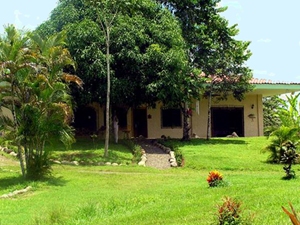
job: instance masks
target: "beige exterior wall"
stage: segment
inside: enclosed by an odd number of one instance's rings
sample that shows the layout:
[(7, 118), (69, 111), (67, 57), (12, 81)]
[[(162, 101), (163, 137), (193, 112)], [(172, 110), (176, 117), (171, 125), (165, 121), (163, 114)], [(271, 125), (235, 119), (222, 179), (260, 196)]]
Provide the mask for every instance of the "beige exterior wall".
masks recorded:
[(165, 135), (167, 137), (169, 136), (173, 138), (181, 138), (182, 136), (182, 128), (162, 128), (161, 123), (161, 112), (162, 104), (157, 104), (156, 108), (154, 109), (147, 109), (147, 115), (151, 115), (151, 119), (149, 119), (147, 120), (148, 130), (148, 138), (159, 138), (163, 135)]
[[(228, 100), (224, 101), (217, 102), (212, 100), (212, 107), (244, 107), (244, 136), (248, 137), (255, 136), (263, 136), (263, 121), (262, 100), (262, 96), (254, 95), (248, 95), (242, 102), (238, 101), (232, 98), (228, 98)], [(195, 134), (201, 137), (206, 137), (207, 132), (208, 104), (208, 99), (202, 99), (199, 103), (199, 114), (194, 110), (193, 111), (192, 122), (191, 120), (192, 125), (191, 134)], [(194, 102), (191, 108), (196, 109), (196, 102)], [(248, 115), (250, 114), (254, 114), (255, 118), (249, 118)], [(251, 108), (253, 104), (253, 109)]]
[[(248, 95), (242, 102), (238, 101), (233, 98), (229, 98), (225, 101), (215, 102), (217, 101), (212, 101), (212, 107), (243, 107), (244, 111), (244, 136), (248, 137), (255, 136), (263, 136), (263, 118), (262, 99), (262, 95)], [(172, 137), (173, 138), (182, 138), (182, 128), (161, 128), (161, 109), (162, 105), (160, 104), (154, 109), (149, 109), (147, 114), (151, 114), (151, 119), (148, 119), (148, 138), (159, 138), (163, 135)], [(205, 138), (207, 133), (208, 101), (207, 99), (202, 99), (199, 103), (199, 115), (197, 112), (196, 101), (193, 102), (192, 107), (193, 111), (193, 115), (190, 120), (191, 120), (191, 128), (190, 135), (195, 134), (200, 137)], [(250, 114), (254, 114), (255, 118), (249, 118), (248, 115)]]
[[(230, 97), (225, 101), (215, 102), (217, 101), (212, 101), (212, 107), (242, 107), (244, 110), (244, 136), (248, 137), (255, 136), (263, 136), (263, 120), (262, 95), (247, 95), (245, 99), (241, 102), (234, 99)], [(172, 138), (182, 138), (183, 128), (162, 128), (161, 121), (161, 112), (162, 104), (157, 104), (156, 108), (147, 108), (147, 117), (148, 138), (160, 138), (162, 135), (169, 136)], [(190, 134), (195, 134), (201, 138), (205, 138), (207, 133), (208, 99), (203, 99), (199, 101), (199, 110), (197, 113), (197, 101), (193, 102), (191, 107), (193, 111), (193, 114), (190, 120), (191, 125), (191, 129)], [(126, 137), (126, 130), (129, 137), (134, 137), (134, 122), (133, 113), (130, 108), (127, 115), (127, 129), (119, 129), (119, 139)], [(106, 124), (104, 124), (104, 110), (97, 104), (91, 104), (97, 113), (97, 129), (99, 129)], [(249, 118), (248, 115), (250, 114), (254, 114), (255, 118)]]

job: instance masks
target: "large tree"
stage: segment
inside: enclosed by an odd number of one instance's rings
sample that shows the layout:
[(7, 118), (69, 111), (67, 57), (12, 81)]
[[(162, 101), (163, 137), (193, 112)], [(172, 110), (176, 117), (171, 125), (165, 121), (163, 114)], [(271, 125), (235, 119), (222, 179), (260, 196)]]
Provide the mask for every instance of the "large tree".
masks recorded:
[[(200, 78), (191, 76), (185, 43), (182, 37), (182, 33), (178, 22), (171, 13), (160, 4), (150, 0), (144, 1), (118, 1), (117, 5), (119, 10), (114, 19), (114, 23), (110, 31), (110, 38), (111, 92), (111, 101), (113, 105), (124, 105), (131, 107), (147, 104), (152, 106), (158, 101), (163, 101), (167, 106), (181, 105), (195, 93), (199, 97)], [(97, 7), (85, 4), (80, 0), (61, 0), (58, 6), (52, 13), (50, 19), (40, 26), (37, 30), (45, 36), (49, 31), (54, 32), (66, 30), (68, 34), (70, 50), (78, 65), (77, 74), (85, 81), (84, 90), (74, 93), (77, 98), (78, 104), (84, 104), (94, 101), (104, 105), (107, 98), (105, 94), (107, 90), (106, 80), (107, 76), (105, 68), (105, 34), (97, 19)], [(61, 21), (66, 17), (68, 17), (62, 25)]]
[(237, 25), (230, 26), (227, 20), (220, 14), (228, 8), (224, 7), (219, 7), (220, 0), (160, 0), (176, 17), (180, 22), (184, 37), (189, 53), (190, 65), (195, 68), (199, 68), (203, 73), (202, 75), (210, 80), (206, 89), (205, 96), (209, 98), (208, 125), (207, 139), (210, 137), (210, 117), (211, 97), (217, 95), (219, 99), (226, 99), (229, 94), (233, 94), (236, 99), (242, 100), (246, 92), (250, 91), (252, 87), (249, 82), (252, 77), (251, 70), (244, 64), (252, 54), (248, 49), (250, 43), (234, 39), (238, 32)]
[[(137, 106), (146, 103), (151, 104), (157, 100), (157, 95), (153, 86), (162, 79), (164, 75), (172, 75), (182, 70), (182, 63), (176, 65), (179, 60), (174, 57), (185, 58), (185, 48), (184, 41), (181, 36), (181, 31), (177, 22), (168, 11), (154, 1), (150, 0), (144, 1), (127, 1), (130, 7), (120, 6), (119, 12), (111, 29), (110, 42), (111, 66), (112, 70), (111, 97), (113, 104), (125, 104), (129, 106)], [(84, 90), (76, 94), (79, 104), (85, 104), (94, 101), (104, 104), (106, 103), (106, 61), (105, 36), (97, 21), (97, 15), (95, 7), (90, 4), (86, 6), (82, 0), (61, 0), (58, 6), (51, 14), (50, 19), (40, 26), (37, 30), (43, 35), (48, 35), (50, 30), (52, 32), (58, 32), (64, 29), (68, 34), (70, 52), (74, 57), (77, 63), (78, 68), (77, 73), (84, 81)], [(182, 55), (172, 53), (179, 50)], [(124, 1), (117, 1), (119, 2), (123, 5)], [(64, 20), (65, 16), (69, 18)], [(160, 57), (157, 54), (159, 51)]]
[(51, 168), (49, 162), (49, 153), (45, 148), (45, 143), (48, 142), (60, 140), (66, 144), (72, 143), (73, 139), (72, 129), (69, 125), (72, 115), (71, 97), (69, 94), (68, 81), (73, 81), (80, 85), (81, 81), (78, 77), (63, 72), (64, 66), (74, 66), (73, 61), (68, 51), (65, 47), (65, 33), (60, 33), (50, 37), (44, 41), (39, 35), (32, 33), (22, 33), (12, 26), (5, 27), (5, 34), (0, 40), (0, 88), (1, 92), (0, 97), (1, 109), (5, 108), (12, 113), (0, 113), (0, 118), (1, 130), (5, 132), (5, 139), (9, 141), (13, 145), (17, 146), (23, 176), (32, 179), (37, 179), (42, 177), (49, 172)]

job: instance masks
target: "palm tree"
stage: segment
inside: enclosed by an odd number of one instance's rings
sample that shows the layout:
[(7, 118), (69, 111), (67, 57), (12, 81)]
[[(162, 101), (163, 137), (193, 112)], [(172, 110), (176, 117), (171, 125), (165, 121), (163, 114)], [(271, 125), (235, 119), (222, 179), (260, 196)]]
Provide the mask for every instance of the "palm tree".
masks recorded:
[[(20, 138), (18, 136), (19, 131), (20, 123), (18, 115), (22, 99), (20, 95), (20, 91), (22, 90), (19, 86), (19, 81), (26, 76), (28, 70), (32, 69), (32, 65), (28, 63), (26, 59), (28, 55), (28, 42), (29, 38), (25, 35), (20, 34), (12, 25), (5, 27), (5, 36), (0, 37), (0, 87), (1, 92), (0, 96), (1, 110), (3, 106), (11, 112), (11, 117), (7, 116), (8, 115), (2, 113), (0, 118), (2, 127), (6, 129), (6, 135), (9, 139), (14, 140), (13, 142), (18, 148), (18, 152), (19, 156), (22, 156), (22, 150), (20, 142)], [(24, 157), (19, 157), (21, 169), (23, 176), (25, 176), (25, 168), (23, 158)]]
[(283, 155), (285, 151), (285, 147), (286, 143), (297, 143), (299, 139), (298, 132), (298, 128), (288, 127), (282, 126), (271, 133), (269, 137), (271, 139), (271, 143), (265, 148), (265, 151), (267, 151), (271, 153), (268, 161), (274, 163), (280, 163), (282, 159)]
[[(15, 136), (6, 136), (19, 145), (19, 155), (24, 155), (26, 167), (22, 170), (23, 176), (36, 179), (41, 177), (48, 173), (51, 168), (49, 164), (49, 152), (45, 150), (45, 142), (58, 139), (67, 145), (74, 141), (73, 131), (69, 124), (72, 114), (72, 110), (71, 97), (69, 93), (68, 82), (72, 81), (82, 86), (82, 82), (77, 76), (64, 73), (62, 69), (66, 66), (75, 66), (68, 50), (64, 47), (65, 33), (60, 33), (52, 36), (45, 40), (41, 39), (37, 34), (31, 33), (27, 33), (25, 42), (26, 46), (26, 54), (22, 54), (21, 49), (19, 52), (22, 56), (22, 63), (17, 64), (15, 59), (9, 60), (2, 60), (2, 74), (6, 71), (10, 80), (6, 81), (4, 75), (0, 78), (9, 86), (15, 87), (6, 93), (13, 97), (13, 102), (7, 102), (8, 107), (12, 109)], [(19, 69), (14, 72), (14, 67), (8, 65), (16, 65)], [(5, 43), (8, 45), (15, 42), (13, 41)], [(2, 117), (3, 122), (6, 117)], [(7, 34), (8, 38), (11, 35)]]

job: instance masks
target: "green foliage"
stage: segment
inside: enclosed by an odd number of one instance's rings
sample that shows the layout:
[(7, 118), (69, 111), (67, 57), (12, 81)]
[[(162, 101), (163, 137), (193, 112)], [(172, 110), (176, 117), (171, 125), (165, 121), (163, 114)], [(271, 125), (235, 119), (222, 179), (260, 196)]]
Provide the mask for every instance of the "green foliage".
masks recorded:
[(241, 218), (241, 202), (238, 201), (234, 199), (228, 198), (230, 197), (225, 197), (222, 204), (218, 206), (218, 224), (221, 225), (234, 225), (243, 224)]
[[(146, 103), (151, 105), (159, 99), (168, 98), (162, 93), (165, 87), (169, 87), (169, 78), (183, 76), (190, 77), (183, 73), (187, 60), (184, 41), (181, 35), (180, 26), (172, 14), (155, 2), (150, 0), (144, 1), (86, 1), (78, 0), (74, 1), (62, 0), (50, 16), (50, 20), (41, 25), (37, 30), (43, 35), (48, 35), (48, 30), (56, 32), (66, 30), (68, 34), (68, 46), (77, 64), (78, 74), (84, 81), (84, 90), (73, 89), (73, 94), (76, 98), (78, 105), (86, 104), (94, 101), (104, 105), (106, 98), (107, 87), (106, 82), (106, 63), (105, 59), (106, 40), (102, 25), (111, 18), (115, 18), (110, 30), (110, 38), (111, 92), (111, 99), (112, 105), (122, 104), (130, 107)], [(112, 10), (104, 16), (96, 17), (103, 12), (102, 3)], [(67, 19), (61, 23), (61, 17), (67, 17), (72, 12), (71, 18), (79, 18), (72, 20)], [(180, 89), (172, 88), (180, 94)], [(172, 86), (176, 84), (172, 78)], [(175, 79), (177, 85), (181, 82)]]
[(176, 161), (178, 166), (180, 167), (184, 166), (184, 157), (182, 151), (177, 148), (175, 148), (175, 155)]
[(271, 133), (269, 137), (270, 137), (271, 143), (265, 147), (264, 151), (266, 151), (270, 152), (270, 155), (268, 161), (272, 163), (280, 163), (285, 151), (286, 151), (286, 146), (284, 146), (288, 143), (296, 143), (296, 142), (299, 138), (298, 134), (298, 130), (297, 128), (293, 128), (282, 126), (276, 130)]
[(142, 155), (142, 151), (141, 146), (137, 145), (134, 140), (130, 139), (125, 139), (121, 140), (121, 143), (128, 147), (129, 148), (133, 155), (132, 162), (133, 164), (137, 164), (140, 160)]
[(279, 108), (282, 108), (282, 102), (279, 96), (273, 96), (269, 97), (263, 97), (263, 115), (264, 129), (264, 133), (266, 136), (270, 135), (271, 132), (278, 128), (282, 125), (282, 123), (278, 115)]
[(263, 98), (264, 114), (264, 118), (265, 134), (268, 135), (273, 131), (277, 129), (281, 126), (290, 127), (294, 127), (300, 129), (300, 119), (299, 115), (300, 111), (299, 99), (300, 93), (296, 93), (298, 94), (285, 95), (284, 99), (278, 96), (269, 97)]
[[(1, 75), (0, 81), (1, 91), (0, 99), (3, 111), (0, 115), (1, 130), (6, 132), (4, 138), (17, 147), (23, 176), (32, 179), (38, 179), (45, 175), (49, 174), (51, 170), (49, 162), (49, 153), (44, 149), (45, 143), (57, 139), (68, 145), (74, 141), (72, 129), (69, 125), (72, 117), (72, 108), (71, 97), (69, 93), (68, 83), (71, 77), (73, 82), (80, 84), (81, 80), (74, 75), (62, 73), (65, 66), (73, 67), (74, 63), (69, 52), (64, 46), (65, 45), (66, 33), (62, 32), (44, 39), (35, 33), (22, 33), (12, 26), (5, 27), (5, 35), (0, 38), (0, 63), (1, 67), (0, 71)], [(25, 163), (23, 160), (24, 155)]]
[(296, 176), (295, 171), (291, 169), (292, 165), (292, 164), (296, 163), (299, 157), (299, 154), (296, 152), (298, 143), (294, 143), (290, 141), (286, 141), (282, 146), (283, 153), (281, 157), (281, 163), (287, 164), (282, 168), (285, 170), (286, 176), (285, 175), (284, 179), (289, 179), (296, 178)]
[(299, 129), (300, 129), (300, 115), (299, 117), (300, 109), (299, 101), (298, 99), (300, 95), (300, 93), (295, 94), (287, 95), (284, 97), (287, 99), (280, 99), (280, 105), (282, 105), (282, 107), (278, 107), (277, 110), (278, 111), (277, 115), (280, 119), (281, 122), (283, 126), (290, 127), (295, 127)]

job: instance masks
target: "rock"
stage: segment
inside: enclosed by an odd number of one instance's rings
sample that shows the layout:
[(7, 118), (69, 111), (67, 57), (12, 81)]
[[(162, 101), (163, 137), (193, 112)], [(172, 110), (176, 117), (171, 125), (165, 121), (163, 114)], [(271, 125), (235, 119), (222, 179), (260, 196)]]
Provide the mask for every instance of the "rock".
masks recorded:
[(1, 198), (9, 198), (9, 195), (7, 194), (5, 194), (0, 197)]
[(17, 153), (16, 153), (12, 151), (12, 152), (9, 153), (9, 155), (16, 157), (17, 157)]
[(78, 166), (79, 164), (79, 162), (77, 161), (72, 161), (72, 164)]
[(110, 165), (114, 166), (118, 166), (118, 163), (113, 163)]
[(14, 191), (10, 193), (2, 195), (0, 198), (7, 198), (12, 197), (19, 194), (22, 194), (32, 189), (32, 187), (30, 186), (26, 187), (25, 189), (17, 190)]
[(177, 167), (178, 166), (176, 162), (172, 162), (170, 165), (172, 166), (170, 167)]
[(12, 150), (7, 148), (8, 147), (4, 147), (3, 150), (5, 152), (8, 154), (9, 154), (13, 151)]
[(140, 166), (146, 166), (145, 161), (141, 161), (137, 164)]
[(171, 158), (175, 158), (175, 152), (174, 151), (170, 151), (169, 153)]
[(63, 164), (61, 162), (57, 160), (56, 160), (51, 161), (55, 164)]
[(176, 159), (174, 158), (170, 158), (169, 161), (171, 163), (176, 162)]
[(111, 162), (106, 162), (105, 165), (111, 165)]
[(74, 161), (70, 162), (71, 161), (67, 161), (63, 160), (65, 161), (61, 161), (61, 164), (66, 165), (79, 165), (78, 161)]

